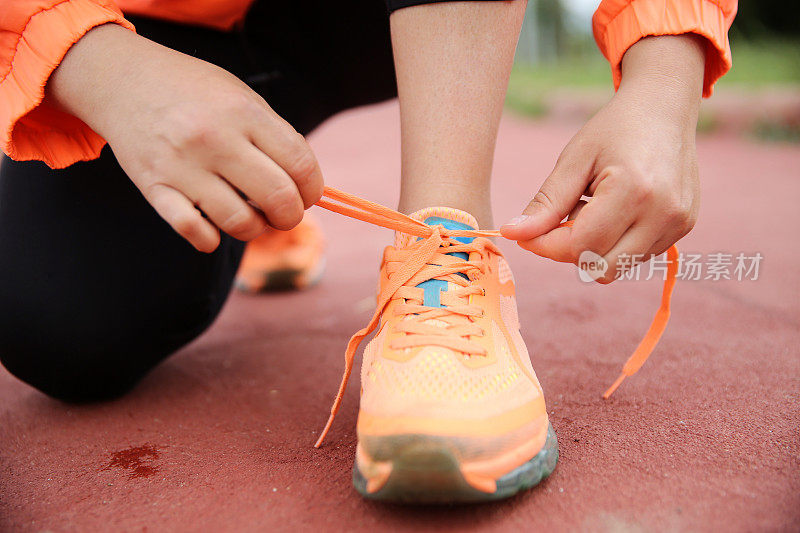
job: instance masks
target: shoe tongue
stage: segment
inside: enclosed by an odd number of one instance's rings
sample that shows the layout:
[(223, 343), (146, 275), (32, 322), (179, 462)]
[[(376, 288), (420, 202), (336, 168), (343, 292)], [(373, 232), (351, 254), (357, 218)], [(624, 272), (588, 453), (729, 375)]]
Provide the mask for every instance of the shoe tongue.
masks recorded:
[[(477, 220), (469, 213), (452, 208), (440, 207), (433, 207), (420, 210), (409, 216), (430, 226), (440, 225), (450, 230), (473, 230), (478, 228)], [(433, 279), (421, 283), (416, 286), (424, 289), (424, 305), (431, 307), (441, 307), (440, 293), (448, 290), (448, 281)], [(395, 237), (395, 248), (402, 248), (419, 238), (398, 231)], [(470, 243), (474, 239), (470, 237), (453, 237), (454, 240), (464, 243)], [(451, 255), (467, 260), (467, 253), (451, 253)]]

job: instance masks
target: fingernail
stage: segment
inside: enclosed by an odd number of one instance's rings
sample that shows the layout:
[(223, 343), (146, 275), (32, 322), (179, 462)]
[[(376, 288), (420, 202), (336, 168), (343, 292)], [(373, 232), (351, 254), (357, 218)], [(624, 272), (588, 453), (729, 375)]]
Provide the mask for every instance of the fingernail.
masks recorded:
[(527, 215), (521, 215), (513, 218), (506, 223), (505, 226), (516, 226), (521, 224), (525, 221), (531, 217)]

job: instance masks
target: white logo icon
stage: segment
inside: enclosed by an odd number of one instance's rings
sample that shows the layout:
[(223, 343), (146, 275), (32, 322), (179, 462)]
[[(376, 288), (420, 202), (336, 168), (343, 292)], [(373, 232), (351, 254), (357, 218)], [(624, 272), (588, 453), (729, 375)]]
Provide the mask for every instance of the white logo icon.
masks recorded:
[(578, 263), (580, 279), (585, 282), (592, 282), (604, 276), (608, 268), (608, 263), (603, 257), (589, 250), (586, 250), (580, 254)]

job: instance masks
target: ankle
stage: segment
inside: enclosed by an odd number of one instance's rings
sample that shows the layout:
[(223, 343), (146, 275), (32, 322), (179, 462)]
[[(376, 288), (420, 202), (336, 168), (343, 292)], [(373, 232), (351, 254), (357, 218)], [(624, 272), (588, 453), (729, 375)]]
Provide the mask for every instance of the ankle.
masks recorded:
[(464, 190), (462, 187), (447, 185), (438, 187), (429, 185), (423, 190), (412, 190), (408, 187), (402, 187), (398, 210), (406, 215), (430, 207), (448, 207), (467, 212), (476, 218), (480, 228), (493, 228), (493, 222), (489, 190), (481, 188)]

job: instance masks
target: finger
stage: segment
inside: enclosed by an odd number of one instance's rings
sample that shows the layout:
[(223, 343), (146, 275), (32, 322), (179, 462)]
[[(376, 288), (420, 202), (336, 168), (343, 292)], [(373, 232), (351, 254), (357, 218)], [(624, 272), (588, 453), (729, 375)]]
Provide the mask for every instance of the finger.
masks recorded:
[(648, 256), (657, 256), (662, 254), (668, 250), (673, 245), (679, 241), (687, 232), (680, 230), (674, 230), (657, 240), (647, 252)]
[(574, 221), (577, 217), (580, 212), (588, 203), (587, 201), (583, 200), (579, 200), (578, 204), (575, 207), (570, 213), (567, 218), (568, 221)]
[(594, 159), (588, 149), (582, 147), (574, 148), (571, 143), (565, 149), (551, 174), (550, 174), (532, 200), (520, 216), (516, 217), (501, 227), (501, 232), (504, 237), (519, 241), (533, 239), (554, 229), (576, 206), (591, 179), (591, 175)]
[(246, 145), (232, 152), (237, 157), (223, 159), (218, 166), (218, 171), (225, 179), (239, 190), (264, 213), (271, 226), (283, 230), (291, 229), (302, 221), (304, 210), (304, 202), (295, 183), (283, 169), (252, 144), (246, 142)]
[(220, 243), (220, 236), (218, 231), (211, 223), (207, 221), (188, 198), (181, 192), (167, 185), (161, 184), (155, 184), (143, 191), (146, 199), (161, 217), (180, 235), (201, 252), (212, 253)]
[(548, 258), (559, 262), (576, 263), (578, 259), (573, 253), (571, 243), (572, 227), (557, 227), (557, 228), (533, 239), (518, 241), (520, 247), (542, 257)]
[(663, 253), (689, 233), (693, 227), (697, 216), (695, 207), (687, 212), (680, 212), (676, 217), (674, 214), (670, 220), (669, 216), (665, 226), (666, 230), (663, 235), (653, 246), (649, 253), (656, 255)]
[(606, 284), (613, 281), (626, 272), (638, 265), (650, 259), (649, 252), (659, 237), (658, 230), (653, 227), (640, 224), (636, 224), (625, 232), (619, 240), (603, 257), (608, 266), (605, 275), (597, 279), (599, 283)]
[(573, 254), (577, 255), (588, 250), (602, 256), (606, 254), (632, 225), (637, 218), (639, 210), (637, 205), (631, 203), (629, 190), (623, 179), (606, 178), (602, 180), (595, 190), (593, 198), (580, 212), (574, 221), (572, 236)]
[(209, 173), (196, 176), (187, 187), (187, 195), (208, 217), (218, 228), (234, 238), (245, 241), (251, 240), (262, 234), (267, 226), (267, 221), (257, 210), (250, 205), (221, 177)]
[(320, 199), (324, 188), (322, 173), (316, 158), (305, 138), (294, 129), (291, 125), (276, 114), (271, 108), (267, 107), (267, 111), (270, 115), (270, 120), (256, 122), (251, 128), (250, 135), (252, 143), (285, 171), (295, 184), (303, 201), (304, 208), (309, 208)]
[[(561, 262), (577, 263), (580, 257), (575, 254), (572, 243), (574, 241), (572, 227), (557, 227), (557, 228), (545, 234), (533, 239), (517, 242), (521, 247), (538, 255), (544, 257)], [(567, 220), (574, 221), (586, 206), (589, 202), (580, 199), (569, 215)]]

